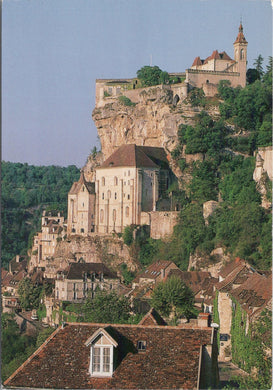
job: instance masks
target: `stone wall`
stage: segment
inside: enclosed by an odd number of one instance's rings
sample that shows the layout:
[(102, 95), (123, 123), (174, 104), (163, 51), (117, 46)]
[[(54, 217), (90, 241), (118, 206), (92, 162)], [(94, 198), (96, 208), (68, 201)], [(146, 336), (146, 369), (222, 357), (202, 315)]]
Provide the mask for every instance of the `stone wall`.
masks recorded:
[(228, 340), (226, 341), (220, 341), (220, 343), (219, 356), (220, 360), (225, 360), (226, 355), (225, 350), (225, 348), (230, 347), (231, 349), (231, 339), (230, 335), (232, 318), (232, 302), (228, 295), (228, 293), (222, 292), (220, 290), (218, 297), (218, 309), (220, 321), (220, 330), (219, 328), (220, 335), (223, 334), (227, 334), (228, 336)]
[(166, 238), (170, 237), (172, 235), (174, 226), (177, 224), (177, 220), (179, 213), (180, 212), (172, 211), (154, 211), (156, 212), (151, 212), (149, 213), (150, 217), (150, 234), (151, 238), (155, 239)]

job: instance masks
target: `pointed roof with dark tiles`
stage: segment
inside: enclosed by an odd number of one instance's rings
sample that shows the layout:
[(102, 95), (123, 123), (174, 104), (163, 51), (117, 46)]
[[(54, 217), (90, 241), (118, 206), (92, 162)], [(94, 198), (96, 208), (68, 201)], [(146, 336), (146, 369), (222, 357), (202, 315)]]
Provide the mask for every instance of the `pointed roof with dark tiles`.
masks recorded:
[[(203, 345), (210, 345), (212, 341), (213, 328), (189, 328), (165, 326), (120, 325), (71, 323), (57, 329), (46, 341), (4, 384), (8, 388), (13, 387), (26, 389), (30, 388), (65, 389), (173, 389), (177, 388), (190, 389), (198, 388), (198, 379), (200, 375), (201, 352)], [(92, 377), (89, 372), (90, 356), (90, 347), (86, 346), (86, 342), (99, 328), (104, 328), (118, 344), (116, 349), (117, 363), (112, 376), (104, 378)], [(146, 341), (146, 350), (139, 352), (137, 348), (139, 340)]]

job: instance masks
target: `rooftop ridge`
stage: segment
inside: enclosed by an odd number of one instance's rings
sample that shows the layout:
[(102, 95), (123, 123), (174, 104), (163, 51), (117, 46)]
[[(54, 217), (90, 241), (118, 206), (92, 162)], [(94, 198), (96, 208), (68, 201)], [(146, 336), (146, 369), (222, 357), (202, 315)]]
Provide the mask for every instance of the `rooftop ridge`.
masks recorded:
[(162, 325), (152, 325), (130, 324), (120, 324), (98, 323), (91, 323), (71, 322), (65, 322), (63, 327), (68, 326), (78, 326), (76, 325), (85, 326), (97, 326), (101, 327), (112, 326), (124, 328), (128, 327), (129, 328), (156, 328), (160, 329), (181, 330), (187, 329), (191, 330), (200, 330), (213, 331), (214, 328), (205, 326), (199, 326), (195, 324), (188, 323), (179, 325), (180, 326)]

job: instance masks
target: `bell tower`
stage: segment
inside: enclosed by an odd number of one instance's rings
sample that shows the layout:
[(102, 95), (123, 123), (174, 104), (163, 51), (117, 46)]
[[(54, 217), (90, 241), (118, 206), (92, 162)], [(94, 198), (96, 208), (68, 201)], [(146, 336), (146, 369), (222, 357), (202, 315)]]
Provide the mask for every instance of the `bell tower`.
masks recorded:
[(245, 38), (243, 32), (243, 28), (242, 23), (240, 23), (239, 30), (237, 37), (234, 43), (233, 42), (234, 50), (234, 59), (236, 62), (236, 64), (234, 68), (235, 71), (240, 73), (240, 84), (243, 88), (246, 84), (246, 80), (247, 60), (247, 47), (248, 43)]

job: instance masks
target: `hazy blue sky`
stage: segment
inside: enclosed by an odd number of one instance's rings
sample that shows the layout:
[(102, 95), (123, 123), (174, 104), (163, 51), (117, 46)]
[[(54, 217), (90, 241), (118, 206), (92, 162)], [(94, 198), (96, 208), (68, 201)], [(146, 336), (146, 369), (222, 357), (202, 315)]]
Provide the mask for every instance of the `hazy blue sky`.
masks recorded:
[(248, 42), (248, 66), (252, 68), (254, 59), (260, 54), (267, 60), (272, 53), (272, 9), (270, 0), (8, 0), (3, 0), (2, 15), (2, 159), (7, 161), (22, 162), (38, 165), (49, 165), (54, 164), (64, 166), (75, 164), (79, 167), (83, 166), (92, 147), (97, 144), (97, 131), (91, 116), (95, 103), (95, 78), (117, 78), (134, 77), (138, 69), (149, 64), (152, 54), (152, 64), (170, 72), (180, 72), (191, 66), (193, 60), (197, 55), (204, 59), (214, 50), (225, 51), (233, 57), (233, 43), (237, 35), (241, 16), (242, 17), (245, 36)]

